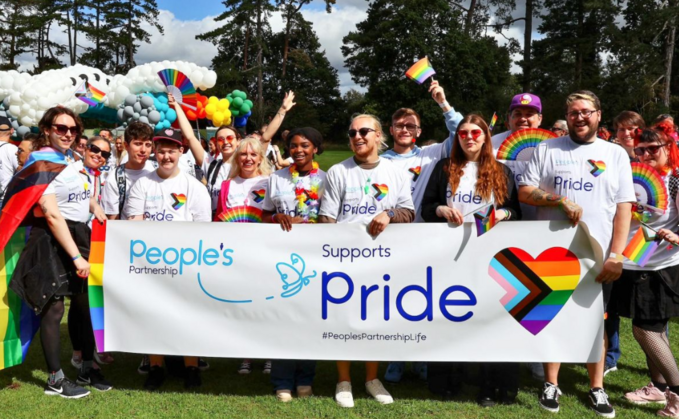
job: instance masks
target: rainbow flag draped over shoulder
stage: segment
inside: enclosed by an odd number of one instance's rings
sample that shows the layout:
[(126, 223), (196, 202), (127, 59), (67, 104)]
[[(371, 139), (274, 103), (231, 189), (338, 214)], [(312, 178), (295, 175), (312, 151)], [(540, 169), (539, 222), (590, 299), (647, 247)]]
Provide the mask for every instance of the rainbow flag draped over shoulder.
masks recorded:
[(66, 167), (67, 163), (64, 155), (51, 149), (42, 149), (31, 154), (23, 169), (13, 177), (7, 188), (0, 216), (0, 370), (22, 363), (25, 357), (32, 338), (39, 327), (40, 321), (27, 304), (9, 288), (9, 283), (29, 234), (28, 228), (20, 226), (26, 216), (42, 195), (51, 181)]

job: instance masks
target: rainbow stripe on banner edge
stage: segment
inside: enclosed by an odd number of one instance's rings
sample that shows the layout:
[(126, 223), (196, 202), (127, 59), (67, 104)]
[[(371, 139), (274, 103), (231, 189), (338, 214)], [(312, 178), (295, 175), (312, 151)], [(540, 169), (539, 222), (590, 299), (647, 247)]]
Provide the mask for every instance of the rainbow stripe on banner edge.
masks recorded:
[(105, 348), (104, 331), (105, 327), (104, 316), (104, 303), (103, 280), (104, 263), (106, 232), (106, 220), (104, 223), (94, 222), (92, 224), (91, 246), (90, 253), (90, 275), (88, 279), (88, 288), (91, 320), (94, 333), (95, 341), (98, 353), (105, 352)]
[(424, 57), (417, 62), (409, 68), (405, 74), (407, 77), (415, 81), (419, 84), (423, 83), (430, 77), (436, 74), (428, 59), (428, 57)]

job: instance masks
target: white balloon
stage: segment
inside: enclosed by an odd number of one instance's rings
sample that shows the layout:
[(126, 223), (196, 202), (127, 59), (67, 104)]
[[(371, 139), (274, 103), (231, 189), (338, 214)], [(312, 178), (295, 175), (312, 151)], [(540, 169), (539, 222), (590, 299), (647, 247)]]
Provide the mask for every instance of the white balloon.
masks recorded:
[(190, 79), (192, 83), (196, 86), (202, 85), (204, 75), (202, 71), (198, 69), (198, 70), (193, 71), (190, 76)]

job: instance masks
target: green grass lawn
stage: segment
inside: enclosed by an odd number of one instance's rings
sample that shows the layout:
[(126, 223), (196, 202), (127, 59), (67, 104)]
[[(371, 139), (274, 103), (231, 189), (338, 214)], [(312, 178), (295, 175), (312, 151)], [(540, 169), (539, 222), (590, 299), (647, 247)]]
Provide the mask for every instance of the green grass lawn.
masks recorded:
[(329, 168), (333, 165), (350, 157), (353, 156), (353, 152), (347, 149), (348, 150), (325, 150), (321, 155), (317, 155), (315, 160), (318, 162), (321, 169), (327, 172)]
[[(434, 418), (442, 417), (461, 418), (546, 418), (557, 417), (537, 407), (537, 396), (541, 384), (531, 379), (529, 370), (522, 368), (521, 390), (516, 405), (482, 409), (475, 404), (476, 386), (465, 385), (464, 393), (454, 401), (443, 401), (431, 395), (423, 382), (409, 375), (398, 385), (386, 385), (396, 400), (393, 405), (382, 406), (368, 397), (361, 383), (364, 372), (362, 363), (355, 363), (353, 371), (356, 408), (342, 410), (333, 400), (336, 375), (335, 365), (331, 362), (319, 362), (314, 387), (315, 397), (284, 404), (276, 401), (268, 376), (261, 373), (261, 362), (256, 362), (252, 375), (240, 377), (236, 371), (240, 361), (232, 359), (209, 359), (212, 368), (203, 373), (203, 386), (195, 392), (185, 392), (181, 379), (169, 378), (159, 392), (150, 393), (143, 390), (144, 377), (137, 374), (136, 369), (140, 360), (140, 355), (115, 353), (115, 363), (104, 367), (105, 374), (116, 386), (111, 392), (95, 393), (82, 400), (68, 400), (43, 395), (43, 387), (46, 377), (40, 344), (38, 339), (31, 347), (26, 363), (0, 372), (0, 417), (5, 418), (105, 418), (116, 417), (211, 418), (215, 417), (254, 418), (344, 418), (348, 417), (375, 418), (419, 417)], [(625, 402), (621, 397), (625, 392), (647, 383), (644, 358), (632, 336), (630, 321), (623, 320), (621, 326), (623, 356), (619, 364), (619, 370), (606, 376), (606, 385), (619, 418), (650, 418), (655, 414), (656, 406), (636, 406)], [(557, 418), (597, 417), (585, 405), (588, 383), (586, 371), (582, 366), (568, 365), (563, 368), (560, 380), (564, 395), (561, 399), (561, 411)], [(62, 326), (62, 362), (67, 376), (75, 379), (76, 371), (69, 363), (70, 347), (65, 322)], [(674, 337), (679, 329), (673, 322), (671, 333)], [(384, 372), (387, 363), (381, 363), (380, 377)]]

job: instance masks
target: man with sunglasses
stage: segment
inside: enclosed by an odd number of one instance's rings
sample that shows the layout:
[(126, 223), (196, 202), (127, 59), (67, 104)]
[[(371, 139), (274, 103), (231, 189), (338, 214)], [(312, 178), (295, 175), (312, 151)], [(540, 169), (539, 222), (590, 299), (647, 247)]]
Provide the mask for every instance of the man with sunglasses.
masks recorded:
[[(624, 150), (617, 145), (597, 139), (597, 132), (601, 117), (601, 106), (599, 100), (593, 92), (582, 90), (571, 94), (566, 100), (569, 135), (540, 143), (535, 150), (519, 183), (519, 198), (523, 203), (537, 207), (537, 220), (570, 220), (575, 226), (581, 220), (585, 222), (590, 235), (600, 246), (605, 259), (602, 270), (595, 279), (602, 284), (605, 313), (613, 282), (619, 278), (622, 272), (623, 251), (626, 245), (630, 224), (631, 204), (636, 201), (629, 160)], [(603, 388), (604, 369), (606, 353), (606, 336), (604, 336), (603, 349), (599, 362), (587, 364), (591, 388), (589, 392), (590, 406), (599, 415), (611, 418), (615, 416), (615, 410), (610, 404)], [(551, 412), (558, 412), (560, 391), (558, 384), (559, 363), (544, 363), (545, 380), (539, 406)]]
[(18, 167), (18, 162), (16, 158), (17, 148), (14, 144), (10, 143), (10, 139), (13, 134), (14, 130), (9, 119), (5, 116), (0, 116), (0, 208), (2, 205), (3, 197), (8, 184)]

